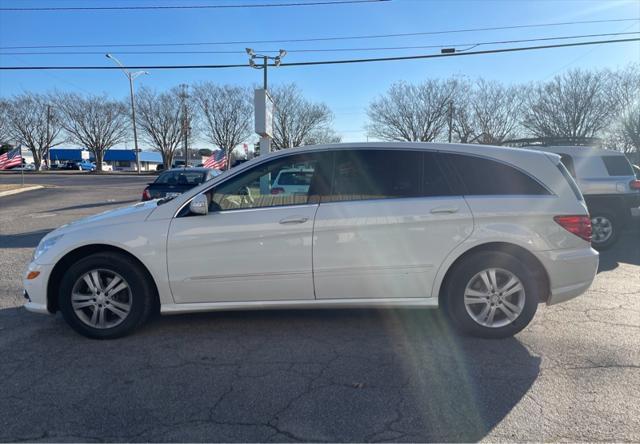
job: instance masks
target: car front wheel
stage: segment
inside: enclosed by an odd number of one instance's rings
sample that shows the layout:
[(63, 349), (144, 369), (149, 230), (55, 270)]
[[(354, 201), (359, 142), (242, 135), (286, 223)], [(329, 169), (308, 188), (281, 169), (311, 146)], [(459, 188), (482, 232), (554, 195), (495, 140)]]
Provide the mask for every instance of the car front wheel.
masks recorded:
[(59, 296), (59, 307), (66, 321), (74, 330), (88, 337), (100, 339), (110, 339), (124, 336), (144, 322), (150, 313), (153, 301), (153, 290), (148, 277), (136, 262), (121, 254), (107, 252), (94, 254), (82, 259), (71, 266), (62, 279)]
[(504, 338), (512, 336), (527, 326), (535, 314), (540, 297), (540, 292), (537, 281), (520, 260), (513, 255), (501, 252), (480, 252), (465, 258), (455, 266), (446, 289), (445, 299), (443, 303), (447, 314), (457, 328), (464, 333), (485, 338)]

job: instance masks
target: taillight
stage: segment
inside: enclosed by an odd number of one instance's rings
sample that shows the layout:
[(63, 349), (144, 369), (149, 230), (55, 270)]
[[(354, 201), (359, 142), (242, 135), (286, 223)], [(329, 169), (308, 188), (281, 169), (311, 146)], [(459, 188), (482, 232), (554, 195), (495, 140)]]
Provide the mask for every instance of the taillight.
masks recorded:
[(148, 188), (145, 188), (142, 195), (142, 201), (144, 201), (151, 200), (151, 196), (149, 191)]
[(633, 190), (640, 190), (640, 180), (632, 180), (629, 184), (630, 188)]
[(278, 187), (276, 187), (271, 189), (271, 194), (274, 195), (280, 194), (285, 192), (284, 188)]
[(585, 215), (572, 215), (568, 216), (555, 216), (553, 220), (565, 229), (588, 242), (591, 242), (592, 232), (591, 220), (589, 216)]

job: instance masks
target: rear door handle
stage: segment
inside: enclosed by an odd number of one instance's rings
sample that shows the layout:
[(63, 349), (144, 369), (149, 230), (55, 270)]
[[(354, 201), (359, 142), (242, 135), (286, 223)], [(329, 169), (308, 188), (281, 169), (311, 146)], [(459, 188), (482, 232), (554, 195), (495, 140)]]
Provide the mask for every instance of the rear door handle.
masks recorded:
[(459, 211), (459, 207), (435, 207), (437, 208), (433, 208), (430, 212), (433, 214), (450, 214), (455, 213)]
[(290, 217), (284, 218), (279, 221), (280, 224), (297, 224), (304, 223), (310, 219), (308, 217), (300, 216), (292, 216)]

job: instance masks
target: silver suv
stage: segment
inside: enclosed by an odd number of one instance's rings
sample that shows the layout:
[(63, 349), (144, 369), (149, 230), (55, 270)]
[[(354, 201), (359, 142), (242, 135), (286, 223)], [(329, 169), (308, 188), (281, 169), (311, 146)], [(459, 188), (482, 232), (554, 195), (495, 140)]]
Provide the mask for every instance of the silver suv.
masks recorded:
[(620, 230), (640, 217), (640, 181), (636, 177), (633, 169), (623, 152), (584, 146), (530, 146), (525, 148), (540, 150), (557, 154), (561, 156), (561, 161), (576, 181), (585, 199), (591, 217), (593, 230), (592, 245), (598, 249), (605, 249), (616, 243)]

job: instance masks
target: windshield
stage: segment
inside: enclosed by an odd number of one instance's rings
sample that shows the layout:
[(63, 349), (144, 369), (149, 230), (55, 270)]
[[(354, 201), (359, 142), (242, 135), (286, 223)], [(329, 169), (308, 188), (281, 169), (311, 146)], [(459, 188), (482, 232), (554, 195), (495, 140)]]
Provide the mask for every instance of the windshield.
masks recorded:
[(290, 171), (286, 172), (281, 172), (278, 176), (276, 183), (278, 185), (310, 185), (313, 175), (313, 171)]

